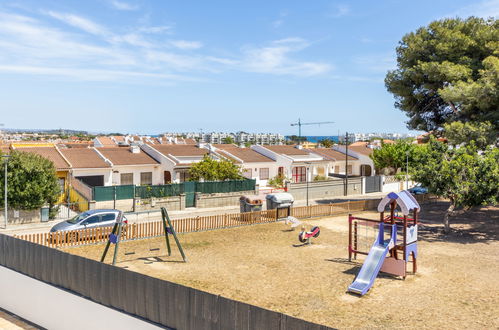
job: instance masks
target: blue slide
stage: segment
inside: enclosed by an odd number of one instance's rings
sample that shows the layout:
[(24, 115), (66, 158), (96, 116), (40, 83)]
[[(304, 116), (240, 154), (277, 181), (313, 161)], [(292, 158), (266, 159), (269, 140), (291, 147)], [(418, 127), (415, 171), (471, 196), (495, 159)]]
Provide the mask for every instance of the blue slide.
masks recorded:
[(392, 224), (391, 237), (389, 240), (384, 241), (384, 224), (381, 222), (379, 229), (378, 237), (372, 246), (366, 259), (360, 271), (352, 284), (348, 288), (348, 292), (356, 293), (362, 296), (371, 288), (388, 253), (390, 248), (395, 244), (396, 240), (397, 226)]

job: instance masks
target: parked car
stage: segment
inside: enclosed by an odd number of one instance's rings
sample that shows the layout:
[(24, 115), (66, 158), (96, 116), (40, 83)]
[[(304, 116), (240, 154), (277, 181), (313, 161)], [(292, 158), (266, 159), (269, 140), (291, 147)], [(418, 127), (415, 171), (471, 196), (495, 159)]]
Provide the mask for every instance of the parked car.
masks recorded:
[(424, 187), (420, 184), (417, 184), (417, 185), (413, 187), (408, 189), (409, 192), (416, 195), (420, 194), (424, 194), (428, 193), (428, 189)]
[[(59, 223), (51, 228), (50, 232), (54, 237), (54, 233), (61, 232), (67, 232), (71, 231), (71, 235), (62, 236), (66, 240), (70, 239), (73, 240), (77, 240), (81, 238), (78, 233), (72, 231), (102, 227), (111, 227), (116, 223), (120, 211), (113, 209), (97, 209), (95, 210), (90, 210), (82, 213), (72, 218)], [(123, 218), (123, 222), (125, 225), (129, 222), (124, 215)]]

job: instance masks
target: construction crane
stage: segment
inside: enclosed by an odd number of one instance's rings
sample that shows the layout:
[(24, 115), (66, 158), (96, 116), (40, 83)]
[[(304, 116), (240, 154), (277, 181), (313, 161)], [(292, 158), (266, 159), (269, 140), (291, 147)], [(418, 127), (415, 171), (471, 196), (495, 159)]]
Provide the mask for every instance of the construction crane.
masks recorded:
[(319, 126), (323, 124), (332, 124), (335, 122), (329, 121), (320, 122), (302, 123), (300, 118), (299, 117), (298, 122), (294, 123), (291, 123), (291, 126), (298, 126), (299, 128), (299, 139), (298, 143), (301, 144), (301, 126), (308, 125), (319, 125)]

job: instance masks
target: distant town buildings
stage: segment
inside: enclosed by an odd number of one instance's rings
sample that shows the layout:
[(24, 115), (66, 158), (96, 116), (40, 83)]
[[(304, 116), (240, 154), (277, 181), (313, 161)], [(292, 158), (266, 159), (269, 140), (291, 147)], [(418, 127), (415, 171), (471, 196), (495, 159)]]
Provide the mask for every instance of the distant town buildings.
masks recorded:
[[(348, 142), (351, 143), (361, 141), (369, 141), (373, 139), (378, 139), (395, 140), (409, 138), (415, 138), (418, 134), (404, 133), (378, 133), (375, 132), (371, 133), (348, 133)], [(345, 135), (340, 135), (339, 140), (340, 144), (345, 144)]]
[(244, 132), (230, 133), (215, 133), (217, 132), (205, 133), (202, 132), (198, 133), (194, 133), (165, 133), (164, 136), (167, 137), (184, 136), (189, 139), (193, 139), (200, 142), (216, 144), (223, 144), (228, 138), (232, 139), (234, 143), (241, 144), (247, 144), (245, 143), (254, 144), (282, 144), (285, 139), (284, 135), (272, 133), (248, 133)]

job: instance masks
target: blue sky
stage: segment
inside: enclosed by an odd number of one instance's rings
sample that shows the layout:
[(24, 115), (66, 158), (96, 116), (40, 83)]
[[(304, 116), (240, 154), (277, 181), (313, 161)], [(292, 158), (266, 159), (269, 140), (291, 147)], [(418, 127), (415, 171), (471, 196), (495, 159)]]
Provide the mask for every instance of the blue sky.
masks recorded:
[(335, 135), (339, 132), (407, 132), (405, 115), (393, 107), (394, 99), (385, 89), (383, 81), (386, 71), (395, 67), (395, 47), (404, 34), (443, 17), (499, 16), (499, 0), (467, 1), (462, 0), (382, 1), (225, 1), (113, 0), (48, 0), (14, 1), (0, 1), (0, 121), (10, 128), (67, 128), (93, 131), (153, 134), (164, 132), (197, 131), (233, 131), (297, 133), (289, 124), (300, 118), (304, 121), (335, 121), (333, 125), (303, 127), (303, 135)]

